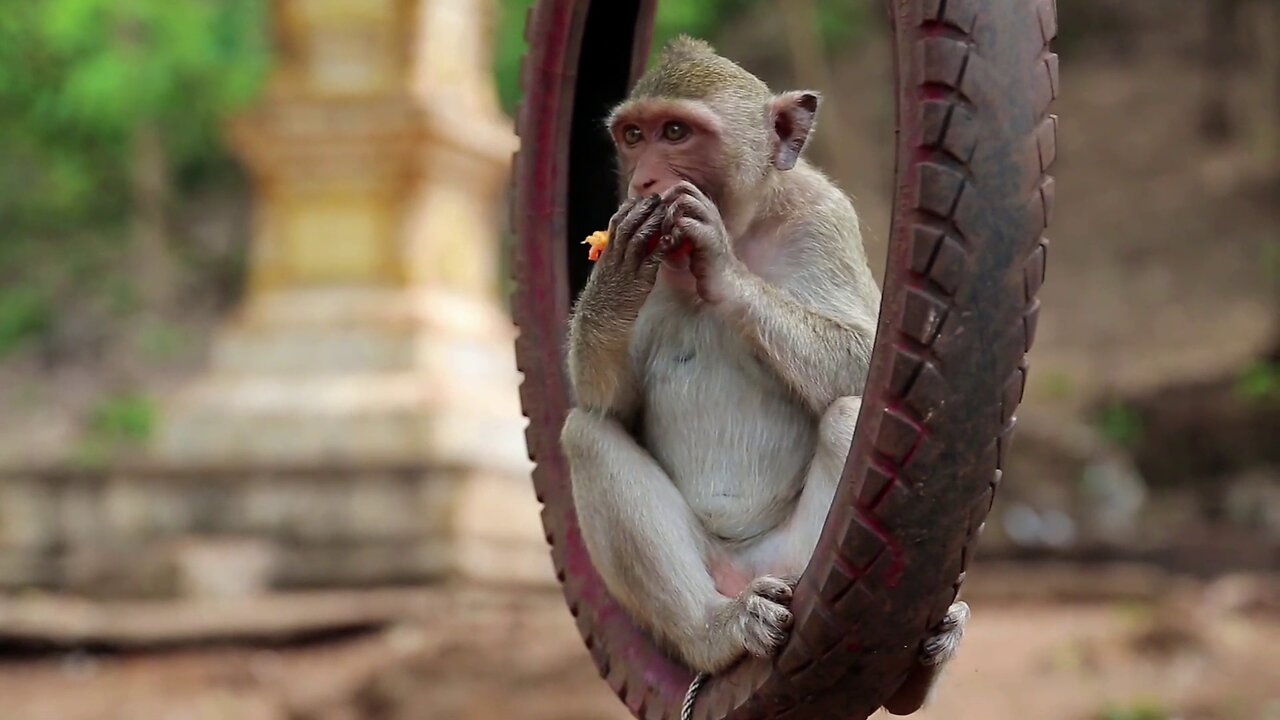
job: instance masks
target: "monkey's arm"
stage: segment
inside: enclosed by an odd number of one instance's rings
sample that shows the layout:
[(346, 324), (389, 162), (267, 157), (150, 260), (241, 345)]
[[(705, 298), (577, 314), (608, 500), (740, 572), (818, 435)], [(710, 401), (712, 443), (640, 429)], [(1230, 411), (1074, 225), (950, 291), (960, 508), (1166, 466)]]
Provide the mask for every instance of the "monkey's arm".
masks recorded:
[(627, 422), (635, 413), (639, 402), (638, 387), (639, 383), (629, 356), (634, 317), (628, 322), (594, 306), (588, 302), (577, 307), (572, 317), (569, 337), (568, 370), (577, 406), (605, 412)]
[(630, 359), (631, 340), (635, 323), (655, 281), (662, 254), (650, 252), (648, 247), (661, 225), (664, 216), (656, 211), (662, 206), (657, 196), (625, 202), (610, 222), (611, 240), (581, 294), (572, 316), (569, 335), (568, 368), (577, 406), (587, 409), (602, 411), (627, 422), (633, 417), (639, 401), (638, 380)]
[(804, 303), (792, 293), (770, 284), (744, 267), (732, 274), (730, 290), (720, 305), (726, 315), (754, 346), (773, 371), (819, 416), (840, 396), (861, 396), (874, 340), (875, 324), (873, 319), (861, 320), (851, 313), (838, 319)]
[(861, 248), (858, 239), (842, 235), (838, 227), (857, 227), (850, 205), (847, 219), (824, 214), (829, 223), (802, 222), (781, 230), (774, 241), (792, 251), (793, 259), (775, 261), (787, 264), (780, 286), (771, 285), (737, 257), (718, 208), (699, 188), (684, 181), (664, 193), (668, 208), (662, 231), (691, 246), (690, 265), (700, 296), (735, 323), (779, 376), (819, 417), (839, 397), (861, 395), (875, 334), (875, 312), (865, 312), (878, 292), (868, 272), (860, 274), (855, 247)]

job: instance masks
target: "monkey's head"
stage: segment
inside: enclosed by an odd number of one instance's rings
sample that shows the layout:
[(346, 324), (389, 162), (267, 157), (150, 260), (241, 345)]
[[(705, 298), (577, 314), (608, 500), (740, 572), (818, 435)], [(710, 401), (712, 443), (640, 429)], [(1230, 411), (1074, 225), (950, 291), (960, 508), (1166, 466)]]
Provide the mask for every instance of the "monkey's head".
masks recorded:
[(820, 98), (818, 92), (798, 91), (775, 94), (761, 80), (731, 61), (718, 55), (708, 43), (682, 36), (668, 44), (658, 60), (637, 83), (629, 97), (610, 114), (607, 125), (617, 148), (624, 193), (630, 198), (660, 193), (684, 179), (695, 184), (722, 208), (750, 201), (771, 174), (793, 169), (812, 131)]

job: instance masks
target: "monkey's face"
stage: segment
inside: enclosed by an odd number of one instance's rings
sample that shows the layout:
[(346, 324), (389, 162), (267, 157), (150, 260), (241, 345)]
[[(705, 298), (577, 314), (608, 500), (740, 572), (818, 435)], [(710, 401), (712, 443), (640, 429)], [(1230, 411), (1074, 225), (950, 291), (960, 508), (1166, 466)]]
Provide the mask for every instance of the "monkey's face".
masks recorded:
[(816, 91), (790, 91), (757, 103), (753, 97), (737, 98), (730, 92), (713, 93), (704, 99), (662, 98), (642, 97), (623, 102), (610, 116), (608, 126), (617, 151), (623, 193), (629, 198), (660, 194), (681, 181), (689, 181), (703, 191), (725, 213), (758, 202), (772, 173), (793, 169), (811, 134), (820, 98)]
[(683, 180), (691, 182), (718, 204), (723, 200), (725, 168), (721, 124), (714, 113), (702, 102), (682, 100), (635, 100), (620, 106), (611, 117), (609, 127), (617, 151), (624, 190), (628, 198), (660, 194)]

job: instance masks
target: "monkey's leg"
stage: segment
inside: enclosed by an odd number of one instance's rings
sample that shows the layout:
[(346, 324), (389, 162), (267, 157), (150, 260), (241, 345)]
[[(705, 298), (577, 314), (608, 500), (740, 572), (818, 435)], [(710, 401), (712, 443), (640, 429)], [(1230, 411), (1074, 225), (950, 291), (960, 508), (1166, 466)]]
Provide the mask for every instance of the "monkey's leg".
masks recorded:
[[(755, 567), (793, 578), (802, 572), (815, 548), (837, 487), (852, 440), (862, 400), (856, 397), (841, 397), (830, 406), (820, 422), (818, 444), (803, 490), (792, 517), (752, 551), (751, 560)], [(970, 613), (967, 603), (957, 602), (950, 607), (947, 614), (923, 645), (919, 662), (884, 706), (891, 713), (901, 715), (914, 713), (928, 701), (946, 664), (956, 653)]]
[(792, 616), (786, 607), (791, 591), (790, 585), (776, 578), (757, 578), (735, 598), (718, 593), (707, 563), (718, 549), (673, 483), (657, 463), (616, 420), (603, 414), (574, 408), (567, 419), (560, 438), (570, 464), (574, 500), (585, 544), (608, 589), (633, 618), (676, 652), (693, 670), (715, 674), (748, 653), (759, 656), (770, 655), (783, 641)]
[(796, 580), (807, 565), (819, 538), (839, 482), (854, 433), (861, 406), (861, 397), (840, 397), (830, 405), (820, 421), (817, 446), (802, 491), (792, 515), (749, 552), (750, 562), (760, 572), (772, 572)]

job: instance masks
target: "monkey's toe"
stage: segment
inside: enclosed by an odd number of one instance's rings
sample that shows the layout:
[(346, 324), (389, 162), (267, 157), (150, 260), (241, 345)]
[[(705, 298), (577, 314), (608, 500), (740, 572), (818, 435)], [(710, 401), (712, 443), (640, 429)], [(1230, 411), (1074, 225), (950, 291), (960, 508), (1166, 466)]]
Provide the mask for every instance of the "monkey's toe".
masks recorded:
[(967, 603), (963, 601), (957, 601), (950, 606), (946, 614), (940, 623), (938, 629), (943, 631), (958, 628), (962, 628), (967, 622), (971, 615), (971, 610)]
[(961, 601), (952, 604), (932, 636), (927, 639), (923, 646), (920, 660), (923, 665), (936, 666), (944, 664), (955, 656), (963, 636), (965, 626), (971, 614), (969, 606), (965, 602)]
[(759, 657), (771, 656), (785, 641), (793, 621), (792, 613), (782, 605), (758, 595), (746, 596), (741, 617), (742, 641), (744, 647), (749, 654)]
[(788, 606), (792, 598), (794, 583), (786, 579), (773, 576), (766, 575), (755, 578), (744, 590), (744, 594), (756, 595), (783, 606)]

